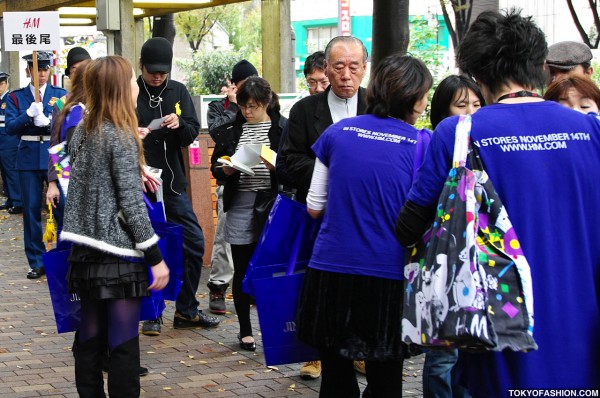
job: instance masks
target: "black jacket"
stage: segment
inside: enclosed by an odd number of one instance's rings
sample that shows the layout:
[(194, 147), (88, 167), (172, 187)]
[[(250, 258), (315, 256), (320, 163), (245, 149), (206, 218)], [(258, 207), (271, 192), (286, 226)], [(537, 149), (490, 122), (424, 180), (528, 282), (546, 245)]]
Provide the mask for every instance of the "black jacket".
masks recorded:
[[(329, 86), (324, 92), (303, 98), (296, 103), (291, 109), (288, 124), (289, 130), (286, 141), (282, 143), (282, 152), (278, 155), (283, 157), (287, 172), (293, 180), (294, 186), (297, 190), (297, 200), (304, 202), (309, 189), (316, 157), (311, 147), (319, 137), (333, 122), (327, 99), (330, 88)], [(357, 115), (362, 115), (366, 112), (365, 90), (361, 87), (358, 91)]]
[[(159, 87), (149, 87), (145, 86), (140, 75), (137, 82), (140, 89), (137, 101), (138, 124), (142, 127), (146, 127), (154, 119), (173, 113), (179, 115), (179, 129), (162, 128), (151, 132), (143, 141), (146, 161), (150, 166), (162, 169), (163, 191), (165, 195), (182, 194), (188, 185), (185, 174), (185, 167), (181, 148), (189, 146), (195, 140), (199, 133), (200, 126), (191, 97), (186, 87), (181, 83), (171, 80)], [(157, 96), (161, 93), (162, 102), (153, 109), (149, 104), (150, 100), (149, 94)]]
[[(227, 176), (222, 169), (216, 160), (223, 156), (230, 156), (234, 154), (242, 133), (242, 125), (247, 121), (239, 111), (235, 120), (227, 126), (223, 126), (224, 130), (219, 135), (218, 140), (215, 140), (215, 146), (211, 160), (211, 169), (213, 176), (218, 180), (225, 181), (223, 196), (224, 211), (228, 210), (232, 198), (237, 188), (240, 176), (240, 171)], [(286, 123), (287, 119), (278, 112), (267, 111), (268, 114), (271, 119), (271, 127), (268, 133), (270, 150), (277, 151), (279, 146), (282, 131)], [(277, 181), (275, 173), (271, 172), (271, 186), (274, 192), (277, 190)]]

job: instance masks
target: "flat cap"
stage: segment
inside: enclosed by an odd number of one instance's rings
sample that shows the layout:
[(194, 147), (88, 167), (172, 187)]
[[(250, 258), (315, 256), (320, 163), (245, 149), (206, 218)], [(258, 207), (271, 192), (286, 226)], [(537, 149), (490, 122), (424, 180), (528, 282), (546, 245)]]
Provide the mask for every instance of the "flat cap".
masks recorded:
[(578, 65), (592, 61), (593, 56), (589, 47), (583, 43), (572, 41), (564, 41), (552, 45), (548, 48), (549, 52), (547, 58), (547, 64), (551, 67), (564, 70), (569, 70), (574, 68)]
[(0, 82), (2, 82), (7, 81), (10, 75), (8, 73), (4, 72), (0, 72)]
[[(37, 53), (38, 69), (49, 69), (53, 58), (53, 54), (49, 52), (39, 51)], [(28, 54), (22, 57), (31, 67), (33, 64), (33, 54)]]

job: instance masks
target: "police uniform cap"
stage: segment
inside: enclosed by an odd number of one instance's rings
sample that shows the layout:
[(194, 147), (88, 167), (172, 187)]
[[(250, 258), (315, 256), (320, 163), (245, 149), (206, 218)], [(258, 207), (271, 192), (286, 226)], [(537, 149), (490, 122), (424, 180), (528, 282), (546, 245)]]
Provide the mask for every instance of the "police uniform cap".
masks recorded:
[(547, 64), (551, 67), (563, 70), (570, 70), (581, 64), (590, 62), (593, 57), (591, 50), (586, 44), (573, 41), (564, 41), (551, 45), (548, 49)]
[[(48, 52), (41, 51), (37, 53), (38, 69), (48, 69), (50, 68), (53, 56), (52, 53)], [(29, 54), (22, 57), (27, 62), (29, 67), (33, 66), (33, 54)]]
[(9, 74), (4, 72), (0, 72), (0, 82), (3, 82), (8, 81), (9, 76), (10, 76)]
[(169, 73), (171, 69), (173, 54), (172, 44), (167, 39), (160, 37), (156, 37), (150, 39), (145, 42), (141, 49), (141, 63), (146, 69), (150, 73), (165, 72)]

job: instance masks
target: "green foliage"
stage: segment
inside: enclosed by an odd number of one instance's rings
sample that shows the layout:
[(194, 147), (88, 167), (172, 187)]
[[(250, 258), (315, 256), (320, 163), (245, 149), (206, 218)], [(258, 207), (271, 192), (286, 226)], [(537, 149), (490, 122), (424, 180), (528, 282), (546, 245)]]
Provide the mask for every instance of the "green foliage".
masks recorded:
[(218, 20), (221, 25), (229, 34), (229, 41), (235, 51), (244, 51), (249, 53), (258, 48), (262, 48), (262, 32), (260, 6), (259, 2), (252, 2), (243, 4), (234, 4), (230, 6), (230, 11), (222, 15)]
[(410, 26), (410, 42), (408, 50), (412, 55), (421, 59), (428, 67), (435, 79), (441, 72), (442, 63), (441, 61), (444, 50), (437, 42), (438, 29), (437, 25), (433, 26), (429, 24), (427, 20), (422, 16), (417, 16), (412, 19)]
[(180, 67), (185, 73), (185, 79), (187, 82), (187, 87), (191, 95), (196, 95), (215, 94), (220, 93), (221, 86), (226, 86), (234, 65), (243, 57), (240, 52), (232, 51), (213, 51), (206, 53), (202, 53), (198, 52), (193, 54), (191, 59), (178, 60), (177, 62)]
[(184, 36), (190, 45), (192, 51), (197, 52), (202, 41), (209, 33), (220, 17), (225, 14), (229, 9), (225, 6), (219, 6), (217, 7), (213, 7), (194, 10), (175, 14), (175, 22), (177, 33)]
[[(434, 83), (428, 94), (429, 103), (438, 84), (445, 76), (445, 72), (443, 68), (443, 64), (441, 60), (443, 56), (443, 48), (437, 44), (438, 25), (431, 26), (423, 16), (416, 16), (411, 20), (410, 29), (410, 42), (408, 52), (414, 56), (420, 59), (425, 63), (432, 74)], [(419, 129), (425, 128), (432, 129), (429, 117), (429, 105), (426, 111), (416, 122), (415, 127)]]
[(600, 87), (600, 63), (594, 62), (592, 62), (593, 72), (593, 73), (591, 77), (595, 84)]
[[(262, 32), (260, 8), (260, 0), (254, 0), (250, 2), (232, 4), (176, 14), (175, 20), (178, 34), (184, 35), (195, 52), (191, 59), (185, 59), (176, 61), (178, 65), (185, 73), (188, 89), (192, 95), (214, 94), (219, 93), (222, 86), (227, 85), (227, 80), (235, 63), (244, 58), (255, 65), (260, 75), (262, 70)], [(228, 33), (231, 50), (223, 49), (204, 52), (200, 49), (199, 44), (203, 37), (211, 31), (207, 27), (214, 25), (214, 21)]]

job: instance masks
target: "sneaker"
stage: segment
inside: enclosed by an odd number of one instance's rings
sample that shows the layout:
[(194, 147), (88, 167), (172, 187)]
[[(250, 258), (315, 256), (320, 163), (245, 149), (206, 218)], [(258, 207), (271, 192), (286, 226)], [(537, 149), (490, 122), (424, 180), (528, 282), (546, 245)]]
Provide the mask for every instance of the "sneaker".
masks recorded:
[(211, 291), (209, 294), (209, 309), (212, 314), (222, 315), (226, 313), (225, 295), (225, 291)]
[(215, 314), (222, 315), (226, 313), (225, 294), (229, 284), (215, 284), (210, 282), (206, 285), (210, 288), (209, 299), (209, 311)]
[(144, 321), (142, 325), (142, 334), (149, 336), (156, 336), (160, 335), (161, 331), (161, 328), (162, 318), (156, 318), (158, 319)]
[(204, 314), (202, 311), (199, 311), (197, 315), (192, 319), (188, 318), (181, 314), (176, 311), (174, 316), (173, 327), (176, 329), (191, 329), (201, 327), (216, 327), (221, 321), (216, 317)]
[(362, 374), (366, 374), (365, 366), (365, 362), (363, 361), (354, 361), (354, 367), (355, 371)]
[(321, 361), (312, 361), (306, 363), (301, 367), (300, 372), (300, 377), (305, 380), (312, 379), (318, 379), (321, 375)]

